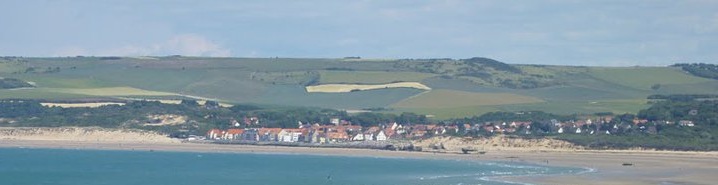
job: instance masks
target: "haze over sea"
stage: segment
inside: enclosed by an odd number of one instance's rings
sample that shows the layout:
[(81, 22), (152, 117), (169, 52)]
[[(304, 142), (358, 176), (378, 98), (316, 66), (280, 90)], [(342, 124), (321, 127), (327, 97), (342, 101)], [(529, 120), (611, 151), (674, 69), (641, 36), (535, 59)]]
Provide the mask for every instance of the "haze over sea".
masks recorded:
[(222, 184), (265, 185), (273, 184), (350, 185), (403, 185), (480, 184), (487, 185), (510, 184), (505, 182), (487, 181), (489, 177), (513, 175), (534, 175), (545, 174), (578, 173), (584, 169), (572, 168), (550, 167), (517, 163), (503, 163), (457, 160), (357, 157), (279, 154), (231, 153), (202, 153), (180, 152), (90, 150), (0, 148), (0, 184), (27, 185), (51, 184), (56, 185), (115, 185), (138, 184), (205, 185)]

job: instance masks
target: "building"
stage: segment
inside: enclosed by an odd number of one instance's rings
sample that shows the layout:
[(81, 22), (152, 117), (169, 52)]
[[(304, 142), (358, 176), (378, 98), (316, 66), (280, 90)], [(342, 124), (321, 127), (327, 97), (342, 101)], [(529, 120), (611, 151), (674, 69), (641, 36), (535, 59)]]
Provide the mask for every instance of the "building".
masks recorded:
[(375, 137), (376, 137), (376, 141), (386, 141), (388, 138), (386, 134), (385, 134), (383, 130), (381, 130), (380, 132), (379, 130), (379, 134), (378, 132)]
[(228, 129), (223, 135), (222, 139), (229, 140), (238, 140), (242, 139), (242, 134), (244, 133), (244, 129)]
[(280, 133), (282, 129), (280, 128), (259, 128), (258, 131), (259, 141), (267, 141), (269, 142), (278, 141), (278, 137), (279, 131)]
[(277, 135), (277, 140), (280, 142), (299, 142), (302, 135), (304, 129), (281, 129), (281, 130)]

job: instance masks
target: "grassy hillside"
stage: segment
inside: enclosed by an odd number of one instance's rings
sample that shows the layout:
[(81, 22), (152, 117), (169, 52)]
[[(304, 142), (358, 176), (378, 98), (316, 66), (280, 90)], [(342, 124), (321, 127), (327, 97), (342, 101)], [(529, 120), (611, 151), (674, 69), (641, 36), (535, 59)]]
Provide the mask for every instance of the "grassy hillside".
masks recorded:
[(533, 97), (507, 93), (479, 93), (453, 90), (439, 89), (420, 94), (409, 98), (392, 105), (393, 107), (402, 108), (442, 108), (457, 107), (480, 106), (494, 105), (517, 104), (523, 104), (544, 102), (543, 100)]
[(421, 81), (427, 78), (435, 76), (435, 74), (426, 73), (410, 72), (397, 72), (375, 71), (341, 71), (334, 70), (330, 71), (320, 71), (320, 83), (323, 84), (346, 83), (359, 84), (380, 84), (396, 82), (416, 82)]
[[(39, 99), (73, 99), (107, 97), (114, 98), (131, 98), (175, 99), (179, 97), (202, 99), (213, 99), (226, 103), (244, 103), (353, 109), (385, 108), (391, 112), (407, 111), (434, 115), (438, 118), (446, 118), (470, 116), (492, 111), (521, 111), (538, 110), (555, 113), (634, 112), (646, 107), (646, 97), (653, 94), (718, 94), (718, 80), (696, 77), (675, 67), (584, 67), (528, 65), (509, 65), (485, 58), (476, 58), (459, 60), (449, 59), (352, 60), (336, 59), (248, 58), (210, 58), (171, 56), (167, 57), (81, 57), (59, 58), (29, 58), (7, 57), (0, 58), (0, 77), (18, 79), (36, 85), (29, 89), (0, 89), (0, 99), (24, 98)], [(305, 90), (307, 86), (327, 84), (354, 84), (375, 85), (393, 82), (414, 82), (426, 85), (430, 90), (402, 88), (384, 88), (372, 90), (337, 93), (310, 93)]]
[(693, 84), (705, 82), (710, 82), (711, 80), (690, 75), (676, 68), (660, 67), (630, 67), (626, 68), (592, 68), (588, 73), (598, 79), (601, 79), (611, 83), (641, 90), (652, 90), (652, 86), (656, 85), (689, 84)]

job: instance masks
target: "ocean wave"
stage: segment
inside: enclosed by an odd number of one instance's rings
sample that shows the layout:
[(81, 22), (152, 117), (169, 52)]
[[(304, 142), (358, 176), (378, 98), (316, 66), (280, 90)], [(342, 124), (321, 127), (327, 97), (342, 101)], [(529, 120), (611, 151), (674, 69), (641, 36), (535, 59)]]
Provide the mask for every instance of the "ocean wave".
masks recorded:
[(482, 164), (500, 167), (510, 168), (519, 169), (547, 169), (547, 167), (532, 165), (518, 164), (502, 163), (490, 162), (482, 163)]
[(511, 181), (506, 180), (498, 179), (500, 177), (482, 177), (477, 179), (478, 180), (479, 180), (487, 182), (497, 182), (507, 184), (511, 184), (528, 185), (534, 185), (530, 183), (517, 182)]
[(580, 174), (591, 173), (596, 172), (596, 169), (594, 168), (582, 167), (584, 168), (581, 168), (585, 170), (577, 173), (575, 174)]
[(514, 174), (513, 172), (509, 172), (495, 171), (491, 171), (492, 174), (497, 175), (510, 175)]
[(465, 174), (447, 175), (440, 175), (424, 177), (420, 177), (420, 180), (433, 180), (446, 178), (450, 178), (467, 177), (478, 176), (485, 175), (485, 173), (477, 173), (473, 174)]

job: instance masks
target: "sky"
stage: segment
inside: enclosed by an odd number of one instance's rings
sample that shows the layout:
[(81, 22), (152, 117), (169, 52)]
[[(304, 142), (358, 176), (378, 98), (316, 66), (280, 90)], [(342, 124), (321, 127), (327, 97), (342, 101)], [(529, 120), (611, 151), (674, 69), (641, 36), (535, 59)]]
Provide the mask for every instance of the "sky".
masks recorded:
[(160, 56), (171, 55), (233, 57), (269, 57), (336, 58), (355, 56), (366, 58), (454, 58), (489, 57), (506, 63), (530, 64), (609, 66), (664, 66), (679, 62), (718, 63), (718, 0), (465, 0), (420, 1), (416, 0), (367, 0), (345, 1), (331, 0), (321, 1), (309, 0), (213, 1), (165, 0), (5, 0), (0, 3), (0, 56)]

